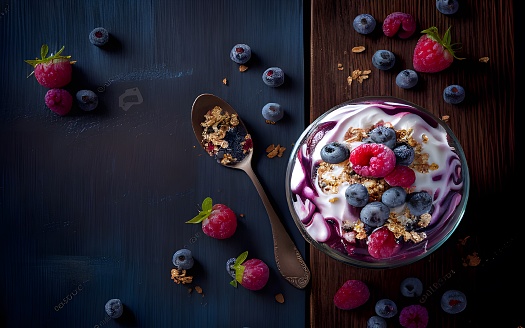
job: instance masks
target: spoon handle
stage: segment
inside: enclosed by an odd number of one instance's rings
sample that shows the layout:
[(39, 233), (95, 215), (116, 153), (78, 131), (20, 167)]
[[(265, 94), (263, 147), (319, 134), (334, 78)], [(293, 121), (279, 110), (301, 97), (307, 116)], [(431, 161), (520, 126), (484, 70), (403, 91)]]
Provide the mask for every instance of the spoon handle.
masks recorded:
[(290, 236), (287, 232), (280, 219), (273, 208), (264, 190), (252, 168), (248, 166), (245, 171), (252, 181), (266, 209), (270, 221), (274, 244), (274, 254), (277, 266), (283, 277), (290, 283), (297, 288), (302, 289), (309, 283), (310, 277), (310, 271), (296, 247)]

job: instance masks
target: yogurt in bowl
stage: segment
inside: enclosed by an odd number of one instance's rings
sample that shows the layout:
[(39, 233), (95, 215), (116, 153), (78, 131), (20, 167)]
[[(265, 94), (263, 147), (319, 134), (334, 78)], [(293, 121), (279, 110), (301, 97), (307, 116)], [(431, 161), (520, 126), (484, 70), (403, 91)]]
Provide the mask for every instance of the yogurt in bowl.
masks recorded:
[(351, 265), (369, 268), (392, 268), (412, 263), (430, 254), (447, 240), (461, 221), (467, 204), (469, 187), (469, 172), (464, 153), (457, 139), (446, 123), (419, 106), (400, 99), (389, 97), (367, 97), (352, 100), (334, 107), (314, 121), (302, 134), (296, 142), (288, 163), (286, 177), (286, 188), (288, 205), (297, 227), (307, 241), (333, 258)]

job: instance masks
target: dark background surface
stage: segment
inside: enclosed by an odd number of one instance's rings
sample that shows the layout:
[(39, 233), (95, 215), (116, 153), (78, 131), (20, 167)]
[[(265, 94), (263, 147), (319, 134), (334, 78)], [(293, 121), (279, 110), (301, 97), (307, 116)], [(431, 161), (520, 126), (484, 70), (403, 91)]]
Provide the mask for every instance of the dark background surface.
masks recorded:
[[(459, 140), (465, 152), (471, 178), (470, 194), (465, 214), (456, 232), (436, 251), (427, 257), (409, 266), (387, 270), (363, 270), (339, 263), (311, 247), (310, 258), (312, 271), (311, 302), (311, 321), (313, 327), (364, 327), (367, 319), (374, 314), (374, 305), (380, 298), (389, 298), (397, 302), (398, 310), (409, 304), (421, 304), (429, 310), (429, 327), (516, 327), (525, 325), (523, 271), (517, 265), (523, 261), (523, 221), (520, 208), (519, 189), (523, 180), (520, 167), (516, 161), (516, 136), (520, 136), (520, 127), (515, 119), (522, 95), (515, 85), (523, 72), (523, 32), (518, 28), (524, 2), (515, 1), (461, 0), (458, 13), (451, 16), (441, 14), (435, 7), (435, 1), (321, 1), (312, 1), (310, 76), (311, 74), (310, 116), (312, 120), (339, 103), (362, 96), (388, 95), (402, 98), (424, 107), (439, 117), (450, 115), (448, 124)], [(416, 19), (419, 31), (436, 25), (442, 35), (450, 25), (452, 41), (461, 43), (462, 49), (457, 55), (466, 59), (454, 62), (446, 71), (433, 74), (419, 74), (419, 83), (414, 89), (406, 90), (396, 87), (395, 77), (403, 68), (412, 68), (413, 51), (420, 34), (416, 33), (410, 39), (388, 38), (382, 32), (382, 24), (387, 15), (397, 11), (409, 13)], [(337, 310), (327, 299), (331, 299), (338, 288), (348, 279), (362, 279), (371, 288), (371, 297), (365, 305), (352, 311)], [(459, 289), (467, 295), (467, 309), (460, 314), (450, 315), (441, 310), (440, 297), (448, 289)], [(414, 300), (401, 297), (399, 283), (408, 276), (416, 276), (423, 281), (426, 297)], [(352, 21), (359, 13), (369, 13), (379, 22), (371, 36), (360, 35), (353, 30)], [(396, 65), (389, 71), (376, 70), (370, 63), (374, 52), (381, 49), (391, 50), (396, 56)], [(466, 89), (466, 100), (456, 107), (445, 103), (442, 97), (443, 89), (449, 84), (460, 84)], [(353, 69), (371, 69), (370, 78), (361, 84), (355, 82), (349, 87), (345, 79)], [(479, 256), (479, 265), (465, 265), (468, 256)], [(388, 320), (389, 327), (400, 327), (398, 315)], [(366, 46), (366, 51), (359, 54), (351, 53), (352, 46)], [(479, 57), (490, 57), (487, 64), (479, 63)], [(337, 63), (343, 64), (344, 70), (337, 70)]]
[[(306, 252), (306, 246), (290, 216), (285, 199), (284, 180), (287, 157), (305, 122), (305, 78), (302, 1), (58, 1), (0, 1), (0, 41), (2, 45), (0, 101), (0, 252), (3, 264), (0, 273), (0, 327), (305, 327), (308, 291), (296, 289), (280, 276), (274, 260), (270, 227), (265, 210), (255, 188), (245, 173), (220, 166), (201, 149), (191, 129), (190, 112), (194, 100), (200, 93), (213, 93), (227, 101), (240, 113), (254, 139), (254, 169), (302, 254)], [(75, 60), (72, 83), (66, 87), (73, 94), (80, 89), (95, 90), (100, 98), (99, 107), (90, 113), (74, 107), (67, 116), (61, 117), (48, 110), (44, 103), (45, 90), (30, 74), (33, 68), (23, 61), (40, 57), (40, 47), (45, 42), (52, 53), (65, 46), (64, 54)], [(203, 234), (200, 226), (183, 223), (197, 214), (206, 196), (233, 209), (240, 219), (236, 235), (227, 240), (215, 240)], [(232, 287), (225, 266), (226, 260), (246, 251), (270, 265), (270, 281), (264, 289), (256, 292)], [(195, 257), (194, 282), (188, 286), (175, 284), (170, 278), (172, 254), (183, 246), (189, 248)], [(253, 53), (246, 72), (241, 73), (228, 54), (237, 42), (251, 45)], [(261, 80), (262, 72), (270, 66), (280, 66), (286, 74), (286, 83), (278, 88), (269, 88)], [(268, 102), (279, 102), (287, 114), (277, 125), (266, 124), (260, 110)], [(110, 298), (120, 298), (126, 307), (123, 317), (109, 321), (103, 307)], [(99, 25), (110, 32), (110, 43), (100, 49), (89, 42), (88, 34)], [(267, 159), (265, 149), (270, 143), (288, 147), (283, 158)], [(138, 105), (139, 96), (129, 95), (121, 99), (130, 107), (120, 106), (119, 99), (128, 90), (139, 91), (144, 101)], [(277, 293), (283, 293), (285, 303), (280, 305), (274, 298)], [(188, 291), (199, 285), (204, 294)]]

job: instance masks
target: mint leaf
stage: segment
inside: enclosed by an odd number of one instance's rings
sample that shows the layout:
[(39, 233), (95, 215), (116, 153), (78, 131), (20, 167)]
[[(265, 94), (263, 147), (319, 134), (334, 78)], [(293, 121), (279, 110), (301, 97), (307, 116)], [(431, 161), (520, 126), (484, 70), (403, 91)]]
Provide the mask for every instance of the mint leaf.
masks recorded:
[(213, 205), (212, 200), (210, 197), (206, 197), (202, 203), (202, 209), (197, 216), (196, 216), (190, 220), (185, 222), (186, 223), (190, 223), (194, 224), (202, 222), (205, 219), (211, 214), (212, 209)]
[(239, 266), (246, 260), (248, 255), (248, 251), (245, 251), (238, 256), (235, 261), (234, 266)]

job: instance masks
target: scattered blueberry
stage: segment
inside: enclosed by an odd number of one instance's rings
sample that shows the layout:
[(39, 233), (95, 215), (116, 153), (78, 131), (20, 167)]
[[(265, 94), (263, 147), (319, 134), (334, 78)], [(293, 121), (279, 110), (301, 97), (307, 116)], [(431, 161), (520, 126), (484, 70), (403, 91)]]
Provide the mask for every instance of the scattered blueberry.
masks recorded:
[(372, 227), (378, 227), (383, 226), (386, 221), (389, 217), (390, 213), (390, 209), (383, 203), (378, 201), (374, 201), (367, 204), (361, 209), (360, 215), (360, 219), (363, 223)]
[(360, 183), (354, 183), (349, 185), (345, 191), (345, 197), (348, 203), (349, 204), (356, 207), (363, 207), (368, 203), (369, 197), (368, 189), (364, 185)]
[(226, 269), (229, 275), (234, 279), (235, 279), (236, 275), (235, 269), (233, 269), (233, 266), (236, 260), (236, 258), (230, 258), (226, 263)]
[(93, 91), (89, 90), (81, 90), (76, 93), (76, 100), (78, 105), (82, 110), (86, 111), (90, 111), (94, 109), (98, 106), (98, 97)]
[(268, 103), (262, 107), (262, 115), (264, 118), (266, 120), (273, 123), (278, 121), (282, 119), (284, 116), (284, 112), (281, 108), (280, 104), (276, 103)]
[(462, 292), (458, 290), (448, 290), (442, 295), (441, 302), (441, 306), (443, 310), (447, 313), (454, 314), (461, 312), (466, 308), (467, 302), (466, 295)]
[(178, 270), (188, 270), (192, 268), (194, 264), (194, 260), (191, 251), (187, 249), (182, 249), (178, 250), (174, 253), (172, 261), (175, 266)]
[(396, 157), (396, 165), (403, 165), (407, 166), (411, 164), (413, 161), (415, 157), (415, 152), (413, 148), (409, 145), (405, 143), (400, 143), (393, 148), (393, 151)]
[(369, 137), (376, 143), (383, 144), (388, 147), (388, 148), (393, 149), (396, 143), (396, 133), (394, 129), (384, 126), (380, 125), (382, 126), (378, 126), (372, 130), (368, 133)]
[(412, 88), (417, 85), (418, 81), (418, 77), (417, 73), (413, 70), (409, 69), (403, 69), (396, 77), (396, 83), (399, 87), (404, 89), (408, 89)]
[(406, 297), (418, 297), (422, 295), (423, 291), (423, 285), (420, 279), (415, 277), (408, 277), (403, 280), (400, 285), (400, 290), (402, 295)]
[(463, 87), (459, 85), (449, 85), (444, 89), (443, 94), (444, 101), (450, 104), (458, 104), (462, 102), (465, 98), (465, 91)]
[(334, 164), (340, 163), (344, 161), (349, 159), (350, 151), (346, 146), (341, 143), (337, 142), (332, 142), (327, 144), (322, 148), (320, 153), (322, 160), (327, 163)]
[(262, 78), (263, 82), (267, 85), (271, 87), (277, 87), (281, 86), (284, 82), (284, 73), (282, 69), (278, 67), (271, 67), (267, 69), (263, 72)]
[(397, 306), (393, 300), (389, 299), (382, 299), (378, 300), (375, 306), (375, 311), (378, 316), (385, 318), (390, 318), (396, 315), (397, 313)]
[(411, 214), (417, 216), (424, 214), (429, 212), (432, 206), (432, 196), (428, 193), (424, 191), (414, 192), (407, 195), (407, 206)]
[(395, 64), (396, 57), (395, 56), (393, 52), (386, 50), (379, 50), (374, 53), (374, 54), (372, 58), (372, 62), (373, 66), (381, 70), (388, 70), (392, 68)]
[(370, 34), (374, 30), (376, 25), (376, 21), (372, 15), (368, 14), (360, 14), (355, 17), (355, 18), (353, 22), (353, 26), (356, 31), (361, 34)]
[(405, 202), (407, 194), (404, 188), (400, 187), (392, 187), (384, 192), (381, 197), (381, 202), (388, 206), (390, 208), (394, 208), (403, 205)]
[(108, 42), (109, 38), (109, 34), (107, 30), (105, 28), (101, 27), (97, 27), (90, 32), (89, 37), (90, 42), (94, 45), (98, 46), (102, 46), (106, 44)]
[(120, 300), (121, 299), (110, 299), (105, 305), (105, 310), (108, 316), (114, 319), (119, 318), (123, 313), (123, 306)]
[(459, 4), (458, 0), (436, 0), (436, 6), (437, 10), (443, 14), (447, 15), (451, 15), (456, 13), (457, 12), (459, 8)]
[(384, 318), (381, 317), (376, 315), (369, 318), (367, 322), (367, 328), (386, 328), (388, 327), (387, 322)]
[(247, 62), (248, 62), (251, 57), (252, 54), (251, 49), (248, 45), (244, 44), (237, 44), (231, 49), (230, 54), (230, 59), (239, 64), (243, 64)]

